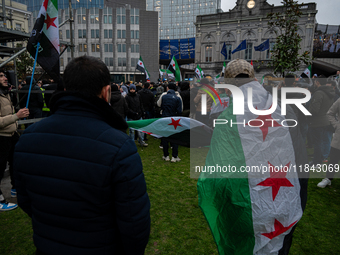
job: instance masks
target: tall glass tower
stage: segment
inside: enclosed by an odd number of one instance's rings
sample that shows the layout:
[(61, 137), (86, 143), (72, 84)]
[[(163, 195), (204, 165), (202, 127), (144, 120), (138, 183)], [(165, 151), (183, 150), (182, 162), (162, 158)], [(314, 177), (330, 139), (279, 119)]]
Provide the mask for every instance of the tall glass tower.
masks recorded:
[(159, 39), (181, 39), (186, 38), (195, 37), (195, 27), (194, 23), (197, 15), (213, 14), (218, 12), (221, 8), (221, 0), (147, 0), (146, 2), (147, 4), (146, 9), (150, 11), (158, 11), (159, 35)]

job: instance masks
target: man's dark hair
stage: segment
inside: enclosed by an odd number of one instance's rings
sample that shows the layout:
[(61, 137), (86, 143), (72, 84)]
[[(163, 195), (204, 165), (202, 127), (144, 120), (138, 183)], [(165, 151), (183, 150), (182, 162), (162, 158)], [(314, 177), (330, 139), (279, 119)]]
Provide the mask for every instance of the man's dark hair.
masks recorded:
[(176, 90), (176, 84), (172, 82), (171, 81), (168, 85), (168, 88), (174, 90)]
[(0, 68), (0, 73), (4, 73), (5, 75), (5, 72), (3, 68)]
[(116, 84), (112, 84), (111, 86), (111, 90), (112, 92), (115, 91), (119, 91), (118, 86)]
[(97, 96), (100, 94), (103, 87), (110, 84), (110, 73), (106, 65), (100, 60), (94, 57), (88, 56), (82, 56), (72, 60), (67, 66), (64, 72), (63, 78), (65, 87), (67, 91), (74, 91), (95, 96)]
[(316, 80), (317, 81), (323, 86), (327, 84), (327, 80), (326, 76), (322, 75), (321, 75), (317, 77)]
[(293, 74), (290, 74), (286, 75), (284, 79), (285, 85), (287, 87), (293, 87), (293, 86), (295, 82), (295, 76)]
[(147, 89), (150, 87), (150, 83), (146, 82), (144, 84), (144, 88)]

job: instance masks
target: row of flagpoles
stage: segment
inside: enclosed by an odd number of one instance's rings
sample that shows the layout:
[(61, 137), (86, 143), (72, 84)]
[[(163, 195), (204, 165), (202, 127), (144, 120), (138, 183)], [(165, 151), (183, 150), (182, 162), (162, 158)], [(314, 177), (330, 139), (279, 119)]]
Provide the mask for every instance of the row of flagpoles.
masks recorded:
[[(255, 51), (264, 51), (269, 49), (270, 47), (269, 38), (258, 46), (254, 46)], [(247, 48), (247, 42), (245, 38), (231, 53), (232, 54), (233, 54), (239, 51), (244, 50)], [(226, 59), (228, 55), (227, 48), (225, 42), (224, 43), (221, 52), (221, 54), (225, 56)]]

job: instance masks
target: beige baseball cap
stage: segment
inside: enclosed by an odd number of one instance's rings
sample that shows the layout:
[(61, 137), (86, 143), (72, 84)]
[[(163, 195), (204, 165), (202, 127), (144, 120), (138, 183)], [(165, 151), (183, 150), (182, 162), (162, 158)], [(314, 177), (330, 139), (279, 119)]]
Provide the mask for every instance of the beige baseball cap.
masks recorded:
[(255, 78), (254, 68), (253, 67), (250, 63), (245, 60), (241, 59), (237, 59), (230, 62), (229, 62), (226, 68), (224, 78), (225, 76), (225, 79), (231, 78), (235, 78), (237, 75), (242, 74), (248, 74), (249, 76), (249, 78)]

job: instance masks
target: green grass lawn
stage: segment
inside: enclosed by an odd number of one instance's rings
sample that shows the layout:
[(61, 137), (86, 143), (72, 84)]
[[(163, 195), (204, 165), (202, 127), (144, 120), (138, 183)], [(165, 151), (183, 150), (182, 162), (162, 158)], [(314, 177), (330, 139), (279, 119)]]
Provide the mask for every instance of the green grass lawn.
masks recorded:
[[(145, 254), (218, 254), (217, 250), (207, 223), (198, 206), (196, 185), (197, 179), (190, 178), (190, 148), (179, 147), (179, 156), (183, 161), (176, 163), (162, 161), (162, 151), (159, 147), (159, 140), (149, 137), (149, 147), (145, 148), (138, 147), (143, 163), (146, 182), (151, 203), (151, 233)], [(296, 229), (290, 254), (297, 255), (320, 255), (324, 254), (331, 255), (336, 255), (340, 254), (339, 238), (340, 234), (340, 198), (339, 194), (340, 188), (340, 180), (334, 180), (331, 186), (324, 189), (317, 188), (316, 184), (322, 179), (310, 179), (307, 206), (304, 214)], [(13, 255), (33, 255), (35, 250), (32, 239), (32, 234), (30, 218), (19, 208), (13, 211), (0, 213), (1, 228), (0, 233), (0, 254)]]

